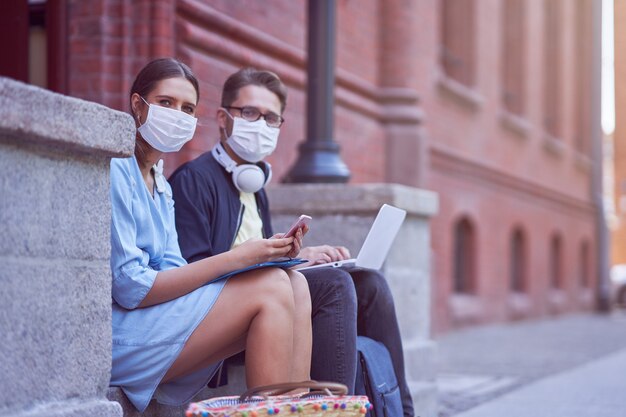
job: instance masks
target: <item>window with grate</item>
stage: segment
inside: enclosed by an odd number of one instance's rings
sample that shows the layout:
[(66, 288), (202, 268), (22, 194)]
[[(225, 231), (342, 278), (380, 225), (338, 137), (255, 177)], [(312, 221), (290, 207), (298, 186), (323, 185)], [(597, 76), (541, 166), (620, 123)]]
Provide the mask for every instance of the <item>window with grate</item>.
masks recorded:
[(556, 289), (562, 289), (563, 285), (562, 268), (562, 240), (560, 235), (556, 234), (551, 238), (550, 247), (550, 256), (549, 260), (550, 264), (550, 284), (551, 288)]
[(582, 288), (589, 288), (590, 286), (589, 278), (590, 274), (589, 267), (590, 269), (590, 253), (589, 244), (587, 241), (583, 241), (580, 246), (579, 269), (579, 283)]
[(562, 90), (560, 85), (561, 75), (561, 56), (562, 50), (561, 45), (562, 41), (561, 36), (562, 31), (561, 16), (561, 0), (543, 0), (543, 55), (544, 59), (543, 66), (543, 126), (545, 131), (553, 137), (560, 138), (561, 134), (561, 120), (560, 115)]
[(592, 14), (592, 3), (588, 0), (579, 0), (575, 3), (575, 23), (573, 51), (575, 62), (575, 101), (575, 135), (574, 142), (577, 150), (582, 153), (589, 155), (590, 151), (591, 136), (590, 124), (591, 108), (590, 104), (591, 94), (591, 70), (592, 62), (591, 58), (592, 42), (591, 18)]
[(467, 218), (463, 218), (455, 223), (454, 230), (453, 270), (453, 289), (455, 293), (473, 293), (475, 290), (474, 271), (475, 261), (475, 253), (474, 249), (475, 245), (475, 239), (473, 227)]
[(475, 30), (474, 26), (475, 18), (475, 0), (440, 0), (440, 26), (441, 30), (440, 63), (445, 76), (469, 87), (475, 85)]
[(525, 241), (522, 230), (516, 229), (511, 236), (510, 280), (510, 289), (515, 292), (522, 292), (526, 291), (526, 264)]
[(501, 99), (504, 107), (508, 112), (521, 116), (524, 112), (525, 102), (525, 59), (526, 37), (525, 22), (526, 4), (526, 0), (504, 0), (502, 11), (502, 42), (501, 47), (502, 95)]

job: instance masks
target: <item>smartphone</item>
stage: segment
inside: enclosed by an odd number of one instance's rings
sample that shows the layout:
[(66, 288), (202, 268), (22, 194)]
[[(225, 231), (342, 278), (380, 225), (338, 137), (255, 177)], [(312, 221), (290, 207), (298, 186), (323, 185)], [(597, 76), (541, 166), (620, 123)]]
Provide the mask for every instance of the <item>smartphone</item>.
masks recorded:
[(297, 230), (309, 224), (309, 223), (312, 218), (311, 216), (305, 215), (303, 214), (295, 221), (289, 229), (283, 236), (283, 238), (286, 238), (294, 236)]

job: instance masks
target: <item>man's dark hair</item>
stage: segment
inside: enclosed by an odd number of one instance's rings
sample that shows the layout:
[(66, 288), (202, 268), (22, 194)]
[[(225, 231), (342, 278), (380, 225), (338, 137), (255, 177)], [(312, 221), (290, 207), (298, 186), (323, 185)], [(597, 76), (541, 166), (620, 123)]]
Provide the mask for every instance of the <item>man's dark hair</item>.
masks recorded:
[(249, 67), (244, 68), (229, 76), (223, 85), (221, 103), (221, 107), (227, 107), (237, 100), (239, 91), (242, 88), (249, 85), (255, 85), (264, 87), (273, 93), (277, 95), (281, 104), (281, 114), (286, 107), (287, 91), (285, 86), (278, 76), (274, 73), (269, 71), (261, 71)]

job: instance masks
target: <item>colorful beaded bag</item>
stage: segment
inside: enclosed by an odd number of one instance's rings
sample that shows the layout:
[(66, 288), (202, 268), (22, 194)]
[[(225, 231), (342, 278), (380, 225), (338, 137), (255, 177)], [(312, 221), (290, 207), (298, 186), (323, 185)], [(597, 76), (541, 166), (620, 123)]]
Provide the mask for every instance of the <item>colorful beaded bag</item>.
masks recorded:
[[(293, 383), (288, 383), (264, 386), (250, 389), (240, 396), (219, 397), (189, 404), (186, 413), (186, 417), (285, 417), (364, 417), (371, 407), (367, 396), (354, 396), (346, 395), (347, 389), (346, 385), (328, 382), (305, 381)], [(302, 388), (311, 390), (307, 393), (295, 395), (285, 395), (287, 392)]]

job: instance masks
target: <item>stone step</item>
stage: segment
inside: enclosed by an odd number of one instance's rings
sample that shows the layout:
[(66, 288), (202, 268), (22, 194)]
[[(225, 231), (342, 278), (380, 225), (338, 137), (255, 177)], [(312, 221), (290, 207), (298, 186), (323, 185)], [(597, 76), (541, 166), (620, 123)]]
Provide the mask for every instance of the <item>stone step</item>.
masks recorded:
[[(153, 400), (142, 414), (139, 412), (128, 399), (120, 387), (109, 387), (107, 394), (107, 398), (112, 401), (118, 402), (122, 408), (124, 417), (184, 417), (184, 413), (186, 409), (186, 404), (178, 407), (162, 405)], [(217, 388), (205, 388), (191, 400), (194, 402), (222, 396), (240, 395), (246, 390), (245, 379), (245, 369), (243, 365), (228, 366), (228, 384)]]
[[(110, 387), (107, 394), (107, 398), (120, 404), (123, 410), (123, 417), (184, 417), (184, 413), (187, 405), (176, 407), (159, 404), (153, 399), (143, 414), (138, 412), (119, 387)], [(239, 395), (246, 390), (245, 379), (245, 368), (242, 361), (228, 366), (228, 384), (217, 388), (206, 388), (193, 398), (192, 402), (200, 401), (217, 397)], [(413, 397), (416, 416), (429, 417), (433, 417), (437, 415), (437, 387), (434, 381), (415, 381), (409, 380), (409, 386)]]

